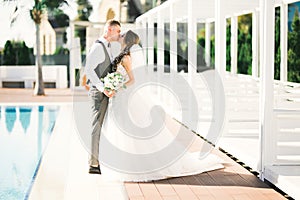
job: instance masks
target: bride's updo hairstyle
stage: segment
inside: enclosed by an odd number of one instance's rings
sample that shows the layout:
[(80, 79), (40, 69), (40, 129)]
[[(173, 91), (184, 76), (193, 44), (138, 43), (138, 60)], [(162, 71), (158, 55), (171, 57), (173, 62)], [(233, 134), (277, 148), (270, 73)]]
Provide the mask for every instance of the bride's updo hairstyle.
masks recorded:
[(130, 55), (130, 48), (135, 44), (139, 44), (140, 40), (139, 36), (137, 34), (130, 30), (129, 30), (123, 35), (120, 36), (123, 37), (124, 37), (124, 44), (126, 45), (122, 52), (113, 60), (112, 65), (113, 71), (116, 71), (118, 64), (121, 63), (122, 60), (124, 56), (129, 55)]

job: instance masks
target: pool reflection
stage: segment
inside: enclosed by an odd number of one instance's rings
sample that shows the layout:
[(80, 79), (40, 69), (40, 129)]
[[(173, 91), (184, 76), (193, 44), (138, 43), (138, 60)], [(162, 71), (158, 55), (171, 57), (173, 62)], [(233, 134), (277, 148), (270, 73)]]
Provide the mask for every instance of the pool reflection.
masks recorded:
[(14, 107), (10, 106), (1, 106), (0, 131), (0, 181), (0, 199), (10, 199), (15, 200), (25, 199), (32, 182), (32, 179), (36, 170), (42, 154), (45, 149), (54, 126), (58, 110), (57, 106), (19, 106)]
[(31, 117), (30, 118), (32, 109), (31, 107), (21, 107), (19, 108), (20, 114), (20, 120), (24, 133), (26, 133), (29, 126)]
[(16, 119), (16, 108), (14, 107), (6, 107), (5, 110), (5, 121), (6, 127), (8, 132), (11, 133), (15, 123)]

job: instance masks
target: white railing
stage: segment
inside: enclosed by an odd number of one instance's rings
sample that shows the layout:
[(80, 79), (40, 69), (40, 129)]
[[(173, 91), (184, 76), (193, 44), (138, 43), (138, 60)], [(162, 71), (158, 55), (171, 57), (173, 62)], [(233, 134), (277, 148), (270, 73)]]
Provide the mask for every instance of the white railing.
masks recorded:
[(227, 73), (224, 81), (224, 85), (226, 101), (226, 120), (224, 125), (224, 129), (222, 133), (222, 137), (234, 137), (238, 138), (251, 137), (259, 138), (259, 92), (258, 81), (251, 76), (247, 75), (236, 75), (234, 76)]
[(274, 152), (276, 156), (274, 165), (287, 165), (300, 164), (300, 110), (287, 110), (277, 109), (274, 110), (275, 116), (276, 130), (274, 136), (276, 139), (276, 151)]
[[(36, 66), (0, 66), (0, 87), (4, 86), (3, 85), (3, 82), (24, 82), (24, 87), (27, 88), (33, 88), (36, 79), (36, 75), (35, 70), (36, 72)], [(43, 81), (46, 83), (55, 83), (55, 87), (58, 88), (67, 88), (68, 86), (67, 75), (67, 66), (63, 65), (50, 65), (46, 66), (43, 66), (42, 70), (43, 72)]]
[(275, 121), (274, 132), (275, 152), (274, 150), (275, 158), (274, 165), (289, 165), (300, 164), (300, 84), (284, 82), (279, 82), (275, 90), (275, 100), (274, 119)]

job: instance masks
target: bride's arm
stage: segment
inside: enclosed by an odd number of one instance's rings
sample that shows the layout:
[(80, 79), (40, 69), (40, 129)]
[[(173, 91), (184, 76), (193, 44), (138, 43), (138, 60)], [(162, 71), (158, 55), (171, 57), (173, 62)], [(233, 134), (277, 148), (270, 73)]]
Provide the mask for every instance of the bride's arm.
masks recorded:
[(128, 86), (134, 83), (134, 77), (132, 71), (132, 65), (131, 58), (128, 54), (127, 56), (124, 56), (122, 60), (122, 64), (126, 71), (128, 75), (129, 79), (125, 84), (127, 86)]

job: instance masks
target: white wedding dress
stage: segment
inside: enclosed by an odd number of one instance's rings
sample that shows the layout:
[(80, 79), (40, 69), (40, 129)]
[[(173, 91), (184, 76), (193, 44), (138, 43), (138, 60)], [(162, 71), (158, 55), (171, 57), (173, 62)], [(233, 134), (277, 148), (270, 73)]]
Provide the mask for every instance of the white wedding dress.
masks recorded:
[[(115, 97), (110, 99), (108, 109), (103, 126), (100, 142), (100, 155), (99, 157), (103, 178), (115, 180), (141, 182), (197, 174), (207, 171), (223, 168), (222, 160), (216, 156), (211, 154), (200, 159), (200, 152), (194, 152), (192, 153), (188, 151), (191, 144), (197, 137), (157, 107), (149, 94), (149, 91), (138, 85), (133, 85), (126, 89), (122, 89), (116, 93)], [(148, 77), (140, 77), (141, 73), (137, 69), (145, 70), (143, 51), (138, 45), (134, 45), (131, 49), (131, 54), (133, 73), (136, 79), (140, 78), (145, 79)], [(126, 71), (122, 66), (118, 66), (118, 72), (127, 77)]]

